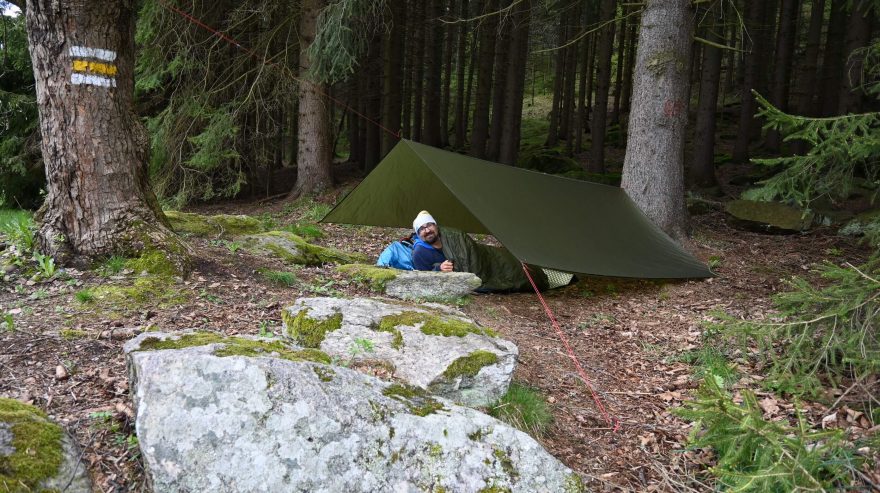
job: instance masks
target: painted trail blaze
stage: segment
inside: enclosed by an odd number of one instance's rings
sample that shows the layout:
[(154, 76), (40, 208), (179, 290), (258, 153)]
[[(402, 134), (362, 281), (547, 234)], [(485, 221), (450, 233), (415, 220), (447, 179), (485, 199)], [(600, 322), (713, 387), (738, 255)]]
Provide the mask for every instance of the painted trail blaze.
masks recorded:
[(102, 87), (116, 87), (116, 79), (117, 67), (114, 63), (116, 55), (115, 51), (78, 46), (72, 46), (69, 51), (72, 61), (71, 83), (78, 85), (90, 85)]

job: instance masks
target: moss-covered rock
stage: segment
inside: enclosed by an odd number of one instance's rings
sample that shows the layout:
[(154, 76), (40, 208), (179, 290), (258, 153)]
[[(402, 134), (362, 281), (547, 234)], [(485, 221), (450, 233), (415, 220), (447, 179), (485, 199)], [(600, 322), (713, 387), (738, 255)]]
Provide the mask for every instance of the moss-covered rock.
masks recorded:
[(774, 202), (764, 202), (748, 200), (736, 200), (727, 203), (725, 207), (728, 213), (740, 220), (755, 224), (764, 229), (774, 229), (788, 231), (803, 231), (809, 228), (813, 219), (813, 214), (796, 207)]
[(487, 351), (479, 350), (473, 352), (467, 356), (461, 357), (452, 362), (444, 373), (444, 377), (451, 380), (460, 377), (474, 377), (484, 367), (498, 363), (498, 356), (494, 353)]
[(450, 337), (463, 337), (470, 333), (498, 337), (497, 333), (493, 329), (479, 327), (474, 324), (456, 318), (440, 316), (423, 312), (405, 311), (398, 314), (386, 316), (381, 319), (377, 330), (386, 331), (398, 326), (414, 326), (421, 324), (420, 331), (427, 335)]
[(309, 243), (297, 235), (283, 231), (270, 231), (265, 233), (246, 236), (242, 240), (244, 247), (254, 253), (269, 255), (279, 259), (288, 264), (297, 265), (349, 264), (367, 261), (366, 255), (345, 252), (334, 248), (315, 245)]
[(126, 268), (138, 273), (146, 272), (150, 274), (168, 276), (173, 276), (180, 275), (179, 269), (168, 258), (164, 252), (154, 249), (149, 249), (140, 256), (132, 259), (128, 259), (125, 264)]
[(189, 300), (190, 293), (177, 288), (174, 278), (166, 276), (143, 276), (135, 279), (131, 285), (108, 285), (100, 286), (90, 291), (91, 295), (79, 303), (90, 305), (96, 309), (112, 313), (126, 313), (148, 304), (157, 304), (158, 307), (163, 308), (182, 304)]
[(386, 284), (396, 278), (399, 271), (395, 269), (364, 264), (345, 264), (337, 266), (336, 270), (345, 275), (353, 280), (367, 284), (373, 290), (379, 292), (384, 292)]
[(294, 350), (279, 341), (270, 341), (240, 337), (229, 337), (211, 332), (196, 332), (184, 334), (178, 337), (168, 337), (161, 335), (144, 337), (140, 342), (137, 351), (178, 349), (215, 344), (223, 345), (212, 353), (219, 357), (236, 356), (245, 356), (252, 357), (269, 356), (292, 361), (308, 361), (327, 364), (331, 363), (331, 358), (326, 354), (318, 350), (310, 348), (299, 350)]
[(318, 319), (308, 316), (308, 309), (302, 309), (295, 316), (289, 311), (285, 309), (282, 313), (282, 320), (284, 333), (298, 344), (307, 348), (319, 348), (324, 339), (327, 332), (338, 330), (341, 326), (342, 322), (342, 313), (337, 313), (325, 319)]
[(62, 436), (64, 432), (61, 427), (49, 421), (46, 415), (36, 408), (11, 399), (0, 398), (0, 487), (13, 492), (41, 491), (44, 481), (58, 474), (63, 459)]
[(206, 216), (197, 214), (174, 211), (166, 211), (165, 215), (176, 232), (189, 234), (200, 237), (229, 237), (259, 233), (265, 231), (263, 224), (259, 219), (244, 215), (222, 215)]

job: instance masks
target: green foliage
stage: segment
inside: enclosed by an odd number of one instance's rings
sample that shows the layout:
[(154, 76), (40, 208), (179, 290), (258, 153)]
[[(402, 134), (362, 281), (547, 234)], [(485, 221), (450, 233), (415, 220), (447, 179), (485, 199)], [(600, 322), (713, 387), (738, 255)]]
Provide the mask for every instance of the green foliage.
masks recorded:
[(842, 267), (828, 263), (819, 267), (818, 272), (824, 281), (818, 284), (802, 278), (793, 278), (788, 284), (792, 291), (778, 294), (774, 300), (779, 313), (779, 320), (738, 320), (725, 315), (713, 328), (747, 342), (756, 342), (759, 346), (759, 356), (771, 365), (766, 383), (777, 389), (797, 394), (818, 395), (823, 383), (837, 384), (844, 379), (866, 380), (880, 371), (880, 335), (876, 327), (880, 310), (880, 280), (880, 260), (875, 258), (860, 268), (848, 264)]
[(298, 283), (298, 279), (295, 273), (285, 271), (263, 270), (259, 272), (268, 280), (274, 283), (288, 287), (293, 287)]
[(50, 256), (44, 255), (34, 251), (33, 258), (37, 264), (40, 274), (46, 279), (50, 278), (55, 274), (57, 269), (55, 265), (54, 259)]
[(76, 292), (74, 296), (77, 301), (84, 304), (93, 302), (95, 299), (95, 295), (93, 291), (87, 288)]
[(780, 167), (779, 173), (761, 182), (762, 187), (750, 194), (757, 200), (772, 200), (777, 198), (793, 201), (805, 206), (815, 199), (825, 196), (834, 199), (846, 199), (852, 190), (854, 179), (857, 175), (863, 175), (867, 182), (875, 186), (880, 184), (876, 159), (880, 154), (880, 113), (853, 114), (827, 118), (809, 118), (790, 115), (776, 108), (760, 95), (755, 94), (761, 106), (759, 115), (767, 119), (765, 128), (777, 130), (785, 136), (785, 141), (804, 140), (810, 147), (806, 154), (756, 160), (760, 165)]
[(15, 247), (17, 251), (21, 254), (34, 251), (35, 242), (34, 235), (35, 226), (29, 214), (22, 211), (0, 211), (0, 235), (2, 235), (7, 243)]
[[(295, 2), (266, 2), (262, 0), (246, 0), (241, 2), (215, 2), (207, 4), (188, 4), (183, 8), (242, 43), (248, 50), (238, 49), (155, 2), (142, 2), (138, 16), (136, 38), (138, 53), (136, 69), (136, 91), (145, 115), (151, 144), (150, 174), (156, 191), (164, 205), (178, 207), (190, 201), (234, 197), (246, 183), (267, 179), (266, 169), (276, 163), (281, 133), (288, 127), (292, 109), (290, 95), (296, 92), (295, 81), (287, 75), (288, 67), (296, 67), (298, 55), (296, 25), (299, 7)], [(255, 60), (254, 56), (264, 56), (267, 63)], [(290, 151), (285, 149), (287, 160), (291, 160)]]
[(100, 270), (107, 275), (115, 275), (120, 273), (126, 266), (127, 259), (124, 256), (115, 255), (110, 257), (101, 265)]
[(41, 200), (40, 192), (46, 182), (40, 157), (37, 107), (32, 66), (29, 57), (24, 15), (14, 17), (0, 16), (0, 28), (3, 32), (3, 51), (0, 81), (0, 205), (34, 208), (38, 206)]
[(15, 330), (15, 325), (14, 318), (12, 314), (5, 311), (0, 318), (0, 329), (11, 332)]
[(307, 239), (315, 239), (322, 238), (324, 235), (323, 231), (316, 224), (300, 223), (299, 222), (292, 225), (285, 226), (280, 230), (289, 232)]
[(488, 414), (512, 426), (535, 436), (540, 436), (544, 434), (552, 423), (553, 417), (548, 405), (542, 395), (535, 389), (513, 382), (508, 389), (507, 393), (495, 404), (488, 409)]
[(742, 492), (826, 491), (845, 487), (851, 480), (849, 473), (855, 466), (852, 454), (846, 447), (845, 437), (839, 430), (811, 431), (804, 417), (798, 412), (795, 427), (783, 422), (765, 420), (755, 395), (747, 391), (742, 391), (742, 404), (737, 404), (718, 384), (715, 378), (706, 378), (695, 400), (687, 402), (675, 413), (695, 424), (690, 440), (692, 448), (712, 447), (716, 454), (716, 465), (709, 470), (718, 478), (721, 489)]
[(330, 2), (321, 12), (317, 21), (317, 33), (314, 40), (308, 49), (312, 64), (310, 68), (310, 76), (314, 80), (326, 83), (334, 83), (345, 79), (358, 68), (358, 57), (365, 51), (372, 35), (380, 29), (384, 18), (385, 0), (336, 0)]
[(699, 378), (714, 378), (717, 384), (721, 387), (725, 387), (734, 383), (739, 377), (738, 371), (730, 365), (723, 353), (719, 349), (707, 345), (699, 349), (683, 353), (674, 358), (675, 361), (679, 361), (695, 366), (695, 376)]

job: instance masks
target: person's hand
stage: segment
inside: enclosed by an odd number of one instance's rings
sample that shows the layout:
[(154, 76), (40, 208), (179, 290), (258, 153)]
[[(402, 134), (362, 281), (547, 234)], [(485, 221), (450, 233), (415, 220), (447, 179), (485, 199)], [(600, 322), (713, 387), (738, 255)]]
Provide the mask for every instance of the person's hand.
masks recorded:
[(443, 272), (452, 272), (454, 268), (453, 263), (452, 261), (449, 260), (443, 261), (440, 266), (440, 270)]

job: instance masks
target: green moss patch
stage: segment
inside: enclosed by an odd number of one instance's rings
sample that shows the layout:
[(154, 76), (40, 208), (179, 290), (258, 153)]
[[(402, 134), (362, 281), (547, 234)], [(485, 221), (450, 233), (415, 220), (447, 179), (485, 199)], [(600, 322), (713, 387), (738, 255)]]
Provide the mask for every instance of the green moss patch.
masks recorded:
[(161, 308), (182, 304), (188, 301), (190, 293), (174, 288), (175, 282), (173, 278), (166, 276), (144, 276), (136, 278), (131, 286), (120, 286), (110, 285), (102, 286), (89, 290), (89, 297), (77, 296), (78, 300), (83, 303), (93, 304), (98, 308), (113, 312), (124, 312), (136, 309), (143, 305), (155, 303)]
[(320, 366), (314, 366), (313, 369), (314, 372), (322, 382), (328, 382), (332, 381), (336, 374), (332, 368)]
[(283, 231), (271, 231), (269, 232), (247, 236), (243, 240), (245, 247), (257, 253), (268, 254), (277, 258), (288, 264), (314, 266), (326, 264), (349, 264), (367, 261), (366, 256), (361, 254), (345, 252), (334, 248), (317, 246), (309, 243), (304, 239), (294, 234)]
[(85, 338), (89, 336), (88, 332), (82, 330), (72, 329), (61, 329), (59, 332), (60, 337), (66, 340), (73, 340)]
[(356, 281), (366, 284), (373, 290), (379, 292), (384, 292), (386, 284), (397, 277), (397, 269), (380, 267), (364, 264), (346, 264), (336, 267), (337, 271)]
[(426, 416), (440, 410), (444, 409), (442, 404), (432, 398), (423, 390), (419, 388), (407, 385), (399, 384), (393, 384), (383, 390), (383, 395), (399, 401), (405, 404), (411, 413), (420, 416)]
[(263, 224), (259, 219), (244, 215), (218, 215), (210, 216), (174, 211), (166, 211), (165, 215), (176, 232), (189, 234), (201, 237), (227, 237), (258, 233), (265, 231)]
[(584, 483), (583, 479), (576, 473), (573, 472), (567, 476), (565, 481), (564, 488), (564, 493), (583, 493), (587, 491), (586, 485)]
[(297, 344), (307, 348), (319, 348), (325, 337), (327, 332), (338, 330), (341, 326), (342, 320), (342, 313), (337, 313), (330, 317), (322, 320), (314, 318), (308, 316), (308, 309), (304, 309), (299, 311), (296, 315), (292, 315), (288, 310), (282, 310), (282, 319), (285, 329), (285, 334), (294, 340)]
[(234, 356), (243, 356), (252, 357), (269, 356), (292, 361), (306, 361), (328, 364), (332, 361), (327, 354), (314, 349), (292, 350), (279, 341), (266, 341), (235, 337), (228, 337), (209, 332), (197, 332), (183, 335), (175, 339), (162, 339), (155, 337), (147, 337), (141, 342), (139, 350), (157, 350), (178, 349), (215, 344), (220, 344), (224, 346), (215, 350), (214, 354), (221, 357)]
[(460, 376), (473, 377), (484, 367), (497, 363), (498, 359), (497, 354), (487, 351), (479, 350), (473, 352), (466, 356), (457, 359), (450, 364), (444, 372), (444, 377), (451, 380)]
[(61, 427), (49, 421), (45, 414), (36, 408), (12, 399), (0, 398), (0, 423), (6, 424), (12, 435), (11, 446), (14, 450), (10, 455), (0, 456), (0, 483), (7, 491), (16, 492), (40, 491), (40, 483), (57, 475), (63, 460), (62, 438), (63, 434)]
[(381, 319), (377, 330), (386, 331), (398, 326), (415, 326), (421, 323), (421, 332), (427, 335), (450, 337), (454, 336), (463, 337), (470, 333), (492, 337), (497, 337), (497, 333), (491, 329), (478, 327), (474, 324), (453, 318), (442, 317), (422, 312), (406, 311), (398, 314), (386, 316)]
[(139, 258), (129, 259), (124, 263), (126, 268), (138, 273), (147, 272), (155, 275), (174, 276), (180, 274), (178, 268), (170, 261), (164, 252), (155, 249), (151, 249), (143, 253)]
[(493, 454), (500, 465), (502, 469), (511, 479), (516, 480), (519, 476), (518, 472), (515, 468), (512, 461), (507, 453), (503, 450), (499, 448), (495, 448), (493, 451)]

